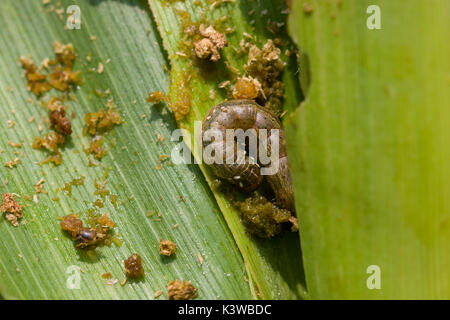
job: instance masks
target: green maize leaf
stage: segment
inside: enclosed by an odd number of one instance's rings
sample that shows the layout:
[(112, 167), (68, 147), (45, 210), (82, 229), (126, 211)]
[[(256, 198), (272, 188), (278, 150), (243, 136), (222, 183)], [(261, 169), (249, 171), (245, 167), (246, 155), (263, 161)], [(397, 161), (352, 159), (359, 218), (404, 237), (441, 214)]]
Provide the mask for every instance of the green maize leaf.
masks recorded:
[[(171, 63), (171, 81), (169, 95), (172, 104), (179, 102), (190, 105), (190, 112), (183, 118), (178, 121), (179, 126), (189, 131), (189, 136), (184, 136), (193, 146), (195, 121), (202, 121), (209, 109), (226, 98), (226, 91), (219, 87), (222, 82), (233, 79), (233, 69), (242, 74), (244, 65), (247, 61), (247, 55), (240, 55), (236, 53), (241, 40), (245, 38), (260, 47), (270, 39), (281, 37), (286, 44), (283, 48), (283, 57), (288, 64), (282, 77), (286, 87), (285, 96), (285, 110), (294, 110), (302, 97), (295, 74), (297, 70), (295, 58), (288, 59), (284, 53), (289, 43), (283, 32), (273, 33), (268, 26), (272, 22), (280, 22), (281, 30), (285, 28), (283, 24), (287, 17), (287, 12), (284, 1), (248, 1), (244, 0), (228, 1), (170, 1), (148, 0), (158, 26)], [(257, 239), (249, 235), (240, 221), (239, 213), (232, 206), (229, 199), (222, 193), (213, 189), (214, 194), (246, 263), (259, 297), (267, 299), (290, 299), (307, 298), (304, 281), (300, 245), (296, 234), (287, 234), (268, 240)], [(215, 64), (194, 62), (183, 50), (185, 28), (193, 23), (202, 23), (215, 26), (219, 30), (222, 25), (232, 27), (233, 32), (227, 35), (229, 46), (221, 51), (222, 59)], [(199, 164), (209, 183), (213, 183), (214, 177), (205, 164)], [(192, 147), (195, 157), (199, 159), (199, 151)]]
[[(449, 102), (450, 46), (450, 2), (443, 0), (428, 1), (414, 0), (409, 1), (383, 0), (306, 1), (294, 0), (289, 30), (302, 52), (300, 66), (302, 85), (306, 92), (306, 101), (285, 122), (291, 161), (300, 226), (306, 278), (311, 298), (367, 298), (371, 299), (450, 298), (450, 255), (449, 193), (450, 151), (448, 147), (450, 114)], [(365, 12), (371, 4), (380, 8), (381, 29), (368, 29), (365, 22), (374, 14)], [(380, 289), (368, 289), (376, 283), (374, 270), (379, 267)]]
[[(252, 295), (245, 264), (229, 229), (199, 168), (194, 165), (170, 165), (170, 161), (164, 161), (160, 170), (155, 169), (160, 155), (169, 154), (176, 144), (169, 137), (177, 125), (167, 109), (151, 107), (145, 100), (148, 93), (157, 90), (168, 91), (169, 75), (163, 70), (168, 63), (146, 1), (76, 1), (81, 10), (81, 29), (66, 30), (66, 9), (74, 1), (63, 0), (58, 8), (54, 0), (45, 6), (39, 1), (26, 1), (3, 0), (0, 5), (0, 125), (1, 193), (10, 192), (20, 195), (19, 202), (25, 205), (23, 212), (26, 223), (15, 228), (2, 216), (0, 220), (0, 293), (4, 298), (39, 299), (153, 299), (155, 291), (164, 290), (160, 299), (167, 298), (166, 284), (172, 279), (190, 280), (198, 289), (198, 299), (250, 299)], [(56, 167), (37, 164), (48, 155), (31, 147), (34, 138), (50, 131), (45, 124), (42, 132), (37, 131), (41, 116), (47, 114), (32, 93), (27, 92), (19, 57), (28, 54), (38, 65), (45, 57), (53, 58), (53, 44), (55, 40), (65, 43), (72, 42), (78, 55), (74, 70), (80, 70), (85, 83), (74, 92), (75, 100), (68, 103), (76, 116), (72, 121), (73, 133), (63, 149), (63, 163)], [(108, 212), (116, 224), (115, 233), (123, 242), (122, 246), (105, 246), (96, 249), (97, 257), (92, 258), (84, 251), (75, 249), (73, 241), (61, 230), (59, 217), (75, 212), (85, 221), (96, 199), (94, 183), (104, 181), (111, 194), (105, 197), (103, 208), (97, 210), (102, 213)], [(115, 128), (105, 137), (108, 154), (94, 167), (88, 166), (89, 158), (83, 151), (90, 141), (88, 136), (83, 136), (84, 114), (106, 108), (106, 99), (112, 96), (125, 122)], [(125, 276), (123, 261), (135, 251), (142, 256), (146, 277), (140, 281), (128, 281), (123, 287), (119, 284)], [(158, 254), (159, 239), (171, 239), (178, 247), (176, 257), (164, 258)], [(66, 285), (71, 274), (65, 274), (69, 266), (81, 267), (80, 290), (69, 290)], [(46, 194), (38, 194), (38, 204), (24, 199), (34, 194), (34, 186), (41, 178), (45, 179)], [(72, 188), (71, 197), (62, 190), (65, 184), (81, 176), (85, 177), (84, 184)], [(15, 169), (4, 168), (3, 163), (17, 157), (23, 161)], [(101, 275), (108, 272), (119, 282), (109, 286)], [(105, 98), (95, 94), (95, 90), (107, 91), (112, 93)], [(20, 149), (9, 146), (8, 141), (24, 143)], [(104, 63), (104, 73), (98, 74), (98, 62)], [(158, 134), (166, 138), (164, 142), (156, 142)], [(160, 212), (161, 216), (148, 216), (148, 212)], [(117, 208), (113, 204), (112, 195), (117, 195)], [(33, 116), (37, 119), (33, 124), (27, 121)], [(57, 95), (53, 89), (47, 97)], [(13, 152), (24, 152), (23, 158)], [(205, 260), (200, 264), (197, 254)], [(86, 55), (91, 56), (91, 63), (86, 60)]]

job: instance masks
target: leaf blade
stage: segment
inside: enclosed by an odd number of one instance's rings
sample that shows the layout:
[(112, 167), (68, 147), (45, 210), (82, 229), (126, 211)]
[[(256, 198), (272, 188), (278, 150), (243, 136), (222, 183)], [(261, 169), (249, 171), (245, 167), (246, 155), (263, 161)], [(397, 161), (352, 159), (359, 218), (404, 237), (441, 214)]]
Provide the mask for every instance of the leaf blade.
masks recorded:
[[(255, 44), (261, 46), (269, 39), (283, 34), (274, 35), (267, 30), (267, 26), (270, 21), (283, 21), (284, 3), (269, 1), (252, 2), (246, 1), (226, 1), (220, 4), (218, 8), (212, 9), (208, 1), (185, 1), (169, 4), (153, 0), (148, 1), (157, 22), (171, 63), (171, 82), (169, 94), (172, 102), (182, 100), (180, 89), (186, 82), (186, 74), (196, 84), (191, 87), (192, 92), (190, 112), (182, 119), (178, 121), (179, 126), (189, 131), (190, 135), (186, 138), (194, 147), (194, 121), (202, 121), (209, 109), (226, 98), (226, 93), (218, 87), (221, 81), (230, 80), (230, 71), (222, 64), (227, 63), (242, 72), (247, 57), (237, 55), (233, 48), (239, 48), (239, 43), (246, 33), (252, 37)], [(248, 234), (241, 222), (237, 210), (233, 208), (227, 196), (220, 192), (213, 190), (214, 195), (223, 214), (240, 249), (260, 297), (264, 299), (291, 299), (308, 298), (305, 286), (300, 245), (295, 234), (288, 234), (269, 240), (256, 239)], [(222, 50), (222, 59), (220, 63), (206, 67), (198, 66), (189, 58), (184, 58), (182, 54), (183, 20), (187, 16), (195, 23), (205, 18), (211, 23), (220, 24), (221, 17), (226, 17), (228, 26), (234, 27), (234, 32), (227, 35), (229, 47)], [(301, 96), (294, 74), (295, 70), (290, 64), (283, 74), (283, 81), (288, 84), (285, 97), (285, 108), (293, 111)], [(201, 169), (211, 186), (215, 178), (205, 164), (199, 164)], [(212, 89), (216, 94), (212, 100), (208, 95)], [(199, 160), (198, 152), (194, 148), (193, 153)]]
[[(79, 1), (83, 22), (81, 30), (64, 31), (64, 24), (54, 12), (47, 14), (37, 1), (26, 6), (10, 1), (4, 1), (1, 10), (2, 42), (10, 41), (10, 48), (0, 48), (1, 79), (0, 84), (0, 106), (3, 115), (10, 114), (10, 106), (15, 106), (17, 126), (7, 129), (3, 120), (0, 126), (3, 146), (8, 138), (17, 142), (22, 138), (26, 141), (24, 163), (13, 170), (0, 167), (1, 176), (9, 178), (10, 182), (4, 190), (21, 194), (31, 194), (35, 183), (45, 174), (48, 197), (40, 195), (38, 205), (28, 204), (23, 213), (29, 222), (15, 230), (2, 219), (0, 234), (8, 240), (0, 243), (0, 293), (7, 298), (34, 299), (152, 299), (154, 291), (163, 290), (168, 281), (178, 278), (192, 281), (199, 289), (199, 299), (232, 298), (247, 299), (251, 297), (242, 258), (209, 190), (198, 168), (194, 166), (168, 166), (160, 170), (154, 170), (159, 154), (170, 153), (174, 145), (168, 137), (176, 127), (172, 117), (163, 110), (151, 109), (145, 103), (146, 94), (153, 90), (166, 90), (169, 82), (163, 68), (165, 57), (147, 7), (142, 1)], [(26, 120), (33, 115), (38, 119), (44, 112), (36, 105), (26, 105), (26, 99), (31, 96), (25, 89), (25, 80), (20, 77), (22, 71), (17, 62), (19, 55), (30, 53), (37, 62), (52, 54), (51, 50), (54, 40), (65, 42), (72, 41), (79, 55), (77, 67), (83, 71), (85, 83), (75, 94), (78, 101), (70, 103), (77, 116), (73, 121), (74, 130), (72, 145), (63, 150), (64, 162), (59, 168), (41, 167), (32, 163), (43, 160), (45, 154), (32, 149), (29, 145), (38, 132), (35, 125), (31, 126)], [(111, 247), (97, 248), (101, 258), (93, 262), (73, 248), (73, 242), (61, 232), (57, 218), (73, 210), (85, 218), (85, 211), (92, 207), (95, 178), (101, 182), (110, 167), (112, 168), (107, 186), (124, 203), (115, 208), (110, 199), (105, 202), (105, 210), (109, 211), (124, 242), (121, 248)], [(87, 167), (87, 159), (82, 150), (89, 140), (82, 135), (83, 122), (82, 114), (105, 107), (105, 101), (91, 92), (95, 88), (102, 90), (110, 89), (126, 122), (113, 130), (107, 138), (109, 153), (102, 161), (102, 167)], [(128, 282), (124, 287), (106, 285), (100, 274), (110, 271), (120, 282), (124, 276), (122, 260), (136, 251), (142, 256), (147, 275), (142, 282)], [(82, 275), (81, 290), (68, 290), (66, 268), (71, 265), (78, 265), (85, 271)], [(178, 244), (176, 259), (161, 259), (157, 247), (160, 238), (170, 238)], [(71, 198), (56, 189), (83, 174), (87, 175), (85, 185), (73, 188)], [(100, 75), (86, 71), (100, 61), (105, 64), (105, 72)], [(161, 222), (153, 221), (144, 214), (151, 209), (162, 212)], [(167, 138), (161, 146), (155, 142), (157, 132)], [(196, 256), (199, 251), (206, 261), (201, 266)], [(2, 160), (10, 158), (12, 150), (1, 155)], [(84, 60), (90, 53), (93, 63), (87, 64)], [(10, 94), (5, 88), (13, 86), (15, 91)], [(60, 196), (59, 202), (51, 201), (52, 196)], [(69, 5), (70, 1), (62, 1), (63, 9)], [(178, 195), (183, 195), (186, 202), (179, 200)], [(89, 36), (96, 36), (98, 40), (89, 40)]]
[[(441, 160), (448, 157), (448, 149), (443, 146), (449, 135), (445, 125), (450, 116), (444, 102), (450, 99), (444, 81), (449, 69), (448, 52), (448, 3), (444, 1), (425, 2), (411, 1), (406, 8), (400, 1), (350, 1), (327, 3), (308, 1), (314, 10), (311, 14), (305, 13), (303, 6), (306, 1), (295, 1), (291, 20), (291, 33), (310, 62), (311, 85), (305, 101), (286, 123), (289, 151), (299, 160), (292, 163), (307, 281), (312, 298), (329, 299), (419, 299), (448, 298), (450, 293), (448, 283), (448, 228), (444, 226), (450, 210), (445, 195), (448, 191), (448, 183), (441, 178), (448, 175), (449, 166)], [(366, 26), (366, 8), (375, 3), (381, 8), (381, 30), (369, 30)], [(367, 282), (373, 271), (366, 271), (370, 265), (379, 265), (381, 272), (381, 290), (369, 290)], [(421, 21), (420, 25), (406, 22)]]

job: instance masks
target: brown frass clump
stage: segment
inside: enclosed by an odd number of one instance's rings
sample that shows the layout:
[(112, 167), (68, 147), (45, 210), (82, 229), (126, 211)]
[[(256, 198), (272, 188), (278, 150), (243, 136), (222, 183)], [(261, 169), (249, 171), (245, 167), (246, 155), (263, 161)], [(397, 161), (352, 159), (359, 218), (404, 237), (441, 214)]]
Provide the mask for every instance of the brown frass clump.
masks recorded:
[(70, 214), (68, 215), (63, 217), (61, 223), (60, 222), (61, 228), (65, 231), (66, 231), (71, 234), (73, 238), (75, 238), (83, 227), (83, 223), (81, 219), (80, 220), (76, 214)]
[(49, 115), (50, 122), (52, 126), (56, 131), (57, 132), (65, 136), (70, 135), (71, 135), (72, 131), (72, 128), (70, 120), (66, 115), (66, 110), (62, 107), (57, 110), (51, 111)]
[(42, 149), (57, 154), (59, 154), (59, 146), (63, 144), (64, 144), (65, 140), (64, 136), (54, 131), (50, 132), (44, 136), (40, 137), (36, 137), (32, 145), (33, 149)]
[(111, 130), (114, 126), (119, 125), (123, 122), (119, 113), (110, 105), (107, 110), (100, 110), (96, 112), (93, 112), (85, 114), (84, 118), (86, 125), (83, 132), (85, 136), (88, 132), (92, 136), (105, 133)]
[(160, 240), (159, 249), (159, 253), (162, 255), (167, 256), (171, 256), (171, 255), (176, 253), (176, 244), (169, 240)]
[(203, 14), (193, 21), (191, 15), (188, 11), (180, 9), (174, 9), (181, 23), (180, 34), (180, 39), (177, 44), (177, 50), (170, 59), (179, 59), (182, 65), (183, 71), (180, 77), (171, 77), (170, 90), (170, 98), (168, 101), (168, 106), (173, 112), (177, 121), (183, 119), (190, 111), (192, 104), (192, 94), (193, 90), (192, 85), (200, 79), (201, 73), (213, 67), (210, 62), (216, 62), (221, 60), (221, 55), (220, 50), (229, 45), (225, 35), (229, 33), (228, 28), (222, 28), (219, 19), (214, 22), (209, 20)]
[(41, 137), (36, 137), (32, 144), (32, 148), (35, 149), (45, 150), (51, 153), (49, 157), (40, 162), (43, 164), (52, 162), (56, 165), (60, 165), (62, 162), (62, 156), (59, 150), (59, 147), (64, 144), (65, 140), (64, 136), (59, 133), (54, 131), (50, 131), (49, 133)]
[(47, 82), (47, 75), (40, 73), (35, 65), (32, 60), (27, 57), (22, 57), (18, 58), (25, 72), (25, 76), (27, 80), (27, 90), (33, 92), (37, 97), (48, 91), (53, 87)]
[(80, 220), (76, 214), (70, 214), (63, 217), (60, 224), (62, 229), (67, 232), (72, 236), (72, 240), (76, 241), (76, 248), (86, 249), (84, 248), (93, 249), (100, 245), (108, 245), (111, 241), (111, 236), (109, 232), (116, 224), (109, 218), (108, 214), (103, 215), (94, 220), (90, 227), (85, 227), (81, 219)]
[(107, 212), (106, 214), (102, 215), (95, 220), (102, 228), (109, 228), (111, 229), (115, 227), (115, 224), (109, 216)]
[(48, 64), (56, 64), (56, 62), (60, 63), (68, 68), (72, 68), (74, 62), (76, 58), (76, 54), (72, 43), (67, 43), (69, 44), (64, 45), (57, 41), (55, 41), (53, 50), (55, 54), (56, 59)]
[(194, 50), (197, 58), (202, 59), (208, 59), (214, 62), (218, 62), (221, 58), (219, 50), (229, 45), (225, 35), (219, 32), (211, 25), (207, 27), (202, 23), (199, 28), (200, 34), (203, 38), (194, 42)]
[[(20, 61), (24, 70), (27, 81), (27, 90), (32, 91), (36, 96), (40, 96), (53, 88), (66, 93), (63, 98), (53, 97), (46, 103), (49, 111), (49, 122), (53, 130), (45, 136), (36, 138), (32, 145), (33, 149), (41, 149), (49, 151), (52, 155), (40, 162), (43, 164), (51, 162), (59, 166), (62, 162), (62, 155), (58, 147), (66, 142), (64, 137), (72, 134), (72, 126), (69, 118), (66, 114), (67, 107), (63, 106), (62, 102), (68, 95), (71, 88), (82, 83), (79, 72), (74, 72), (72, 69), (76, 56), (74, 48), (71, 43), (65, 44), (55, 41), (53, 49), (55, 54), (55, 58), (51, 60), (47, 58), (43, 60), (41, 65), (38, 69), (28, 57), (20, 57)], [(45, 106), (44, 100), (41, 100), (41, 104)]]
[(257, 98), (263, 92), (259, 81), (251, 77), (242, 76), (238, 78), (234, 87), (232, 94), (234, 99), (238, 100), (243, 99), (253, 100)]
[(156, 91), (149, 94), (146, 100), (146, 101), (150, 103), (159, 103), (163, 101), (168, 101), (168, 97), (161, 91)]
[(258, 93), (258, 95), (254, 100), (279, 115), (281, 114), (284, 94), (284, 86), (283, 82), (279, 80), (280, 75), (284, 68), (285, 64), (281, 58), (281, 50), (277, 47), (275, 45), (272, 40), (268, 40), (261, 50), (255, 45), (251, 45), (248, 54), (248, 61), (244, 68), (254, 86)]
[(104, 142), (104, 138), (103, 135), (108, 133), (112, 129), (116, 126), (123, 123), (119, 112), (115, 110), (113, 101), (111, 99), (108, 103), (108, 110), (102, 110), (85, 114), (84, 118), (86, 125), (83, 132), (83, 135), (87, 135), (89, 133), (93, 137), (88, 148), (85, 148), (84, 150), (86, 154), (93, 154), (95, 158), (102, 159), (107, 153), (103, 146)]
[(196, 288), (192, 285), (191, 281), (184, 281), (177, 280), (173, 281), (170, 281), (167, 285), (168, 292), (168, 296), (170, 300), (188, 300), (193, 299), (197, 297), (197, 288)]
[(142, 266), (142, 260), (140, 256), (138, 254), (134, 253), (128, 259), (124, 260), (125, 271), (127, 275), (127, 277), (132, 278), (140, 278), (144, 276), (145, 272)]
[(104, 200), (106, 196), (109, 196), (111, 192), (110, 191), (110, 190), (106, 188), (107, 180), (104, 180), (104, 181), (100, 183), (95, 180), (94, 184), (96, 189), (94, 192), (95, 195), (98, 195)]
[(49, 75), (49, 82), (52, 87), (60, 91), (68, 91), (72, 85), (78, 85), (82, 83), (81, 79), (79, 76), (79, 72), (73, 72), (72, 70), (73, 64), (76, 58), (75, 50), (71, 42), (65, 45), (62, 44), (55, 40), (54, 46), (55, 60), (50, 61), (48, 65), (54, 65), (52, 72)]
[(0, 207), (0, 211), (3, 213), (6, 213), (5, 217), (12, 225), (17, 227), (18, 225), (18, 219), (22, 218), (23, 216), (22, 212), (23, 206), (18, 203), (15, 199), (13, 194), (9, 193), (6, 193), (2, 194), (2, 203)]
[(289, 210), (279, 208), (273, 203), (269, 201), (263, 196), (252, 196), (236, 204), (241, 214), (242, 220), (249, 233), (264, 238), (270, 238), (278, 234), (283, 230), (282, 226), (287, 223), (292, 225), (292, 231), (296, 231), (295, 229), (296, 223), (296, 219)]
[(10, 168), (8, 169), (12, 169), (15, 168), (19, 163), (20, 165), (21, 161), (19, 158), (15, 158), (15, 159), (8, 161), (7, 160), (4, 164), (4, 166)]
[(65, 194), (71, 197), (72, 189), (73, 186), (77, 186), (84, 185), (85, 180), (85, 176), (81, 176), (80, 178), (75, 178), (71, 181), (63, 185), (65, 186), (60, 189), (65, 192)]
[(66, 114), (67, 107), (62, 104), (63, 98), (52, 97), (47, 103), (47, 108), (49, 111), (49, 117), (50, 123), (53, 129), (60, 134), (64, 136), (71, 135), (72, 131), (72, 126), (70, 120)]
[(104, 138), (101, 136), (95, 136), (91, 141), (88, 148), (84, 148), (83, 150), (88, 156), (88, 154), (92, 154), (96, 159), (101, 159), (107, 154), (107, 150), (103, 147), (104, 142)]
[[(74, 72), (72, 69), (76, 56), (74, 48), (71, 43), (64, 45), (55, 40), (53, 51), (55, 54), (55, 59), (49, 60), (48, 58), (43, 61), (39, 70), (30, 58), (21, 56), (19, 60), (24, 70), (27, 81), (27, 90), (33, 92), (37, 97), (54, 88), (60, 91), (68, 91), (71, 86), (80, 84), (83, 82), (79, 76), (79, 72)], [(41, 72), (45, 69), (46, 73)]]

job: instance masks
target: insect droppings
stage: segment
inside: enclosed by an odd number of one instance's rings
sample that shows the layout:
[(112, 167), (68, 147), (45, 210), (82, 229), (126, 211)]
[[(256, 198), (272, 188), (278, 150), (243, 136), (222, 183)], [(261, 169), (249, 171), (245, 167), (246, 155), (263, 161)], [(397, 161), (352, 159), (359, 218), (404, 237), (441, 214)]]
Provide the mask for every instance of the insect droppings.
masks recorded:
[(196, 288), (192, 285), (191, 281), (184, 281), (177, 280), (173, 281), (170, 281), (167, 286), (168, 292), (168, 296), (170, 300), (188, 300), (193, 299), (198, 296), (197, 295), (197, 288)]
[(145, 272), (142, 266), (142, 259), (138, 254), (134, 253), (128, 259), (124, 260), (125, 271), (127, 275), (127, 277), (132, 278), (140, 278), (144, 276)]

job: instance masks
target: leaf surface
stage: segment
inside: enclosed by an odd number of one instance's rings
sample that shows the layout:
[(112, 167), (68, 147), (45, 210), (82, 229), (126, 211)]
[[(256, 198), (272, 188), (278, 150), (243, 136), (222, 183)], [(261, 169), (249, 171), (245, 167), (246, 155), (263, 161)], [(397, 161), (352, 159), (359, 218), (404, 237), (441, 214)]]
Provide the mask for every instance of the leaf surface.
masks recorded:
[[(294, 58), (289, 59), (284, 55), (285, 49), (289, 47), (289, 40), (283, 32), (287, 15), (285, 4), (281, 1), (240, 1), (170, 1), (148, 0), (153, 12), (171, 63), (171, 82), (169, 96), (172, 103), (178, 102), (190, 105), (190, 111), (183, 119), (179, 119), (178, 124), (189, 132), (186, 138), (193, 147), (195, 121), (202, 121), (206, 114), (214, 105), (223, 101), (227, 96), (226, 91), (220, 88), (220, 84), (228, 80), (233, 81), (233, 70), (237, 70), (238, 75), (242, 73), (244, 65), (247, 61), (247, 55), (238, 54), (241, 40), (245, 38), (252, 43), (260, 47), (269, 39), (281, 38), (286, 45), (282, 49), (283, 57), (288, 63), (283, 75), (283, 81), (286, 87), (284, 106), (286, 110), (294, 110), (302, 97), (296, 76), (296, 62)], [(300, 243), (296, 234), (288, 233), (273, 239), (263, 240), (250, 236), (246, 231), (240, 220), (239, 214), (224, 193), (213, 189), (214, 195), (242, 254), (251, 276), (258, 296), (267, 299), (295, 299), (307, 297), (302, 266)], [(222, 59), (216, 64), (198, 62), (184, 52), (185, 27), (196, 23), (215, 26), (218, 30), (223, 23), (234, 31), (226, 36), (230, 44), (221, 51)], [(215, 178), (205, 164), (198, 164), (211, 186)], [(274, 22), (280, 23), (280, 33), (269, 32), (268, 26)], [(199, 158), (199, 151), (192, 147), (197, 160)], [(187, 98), (183, 87), (187, 87), (190, 94)]]
[[(153, 299), (155, 291), (164, 290), (160, 299), (167, 298), (165, 286), (171, 279), (190, 280), (198, 289), (198, 299), (248, 299), (252, 297), (244, 262), (230, 231), (199, 168), (194, 165), (170, 165), (170, 161), (164, 161), (160, 170), (155, 169), (161, 155), (169, 155), (176, 143), (170, 141), (170, 135), (177, 125), (166, 109), (151, 107), (145, 100), (148, 93), (157, 90), (168, 91), (169, 75), (164, 69), (167, 63), (157, 30), (146, 2), (134, 0), (122, 1), (76, 1), (81, 10), (81, 30), (65, 30), (66, 18), (65, 10), (73, 1), (61, 1), (61, 6), (50, 10), (55, 3), (43, 6), (41, 1), (2, 1), (0, 5), (0, 42), (7, 45), (0, 45), (0, 107), (1, 111), (0, 132), (1, 161), (0, 174), (2, 183), (7, 178), (9, 183), (1, 188), (1, 192), (13, 192), (20, 195), (19, 201), (25, 205), (24, 214), (25, 224), (14, 229), (4, 218), (0, 218), (0, 294), (6, 298), (37, 299)], [(72, 121), (74, 132), (63, 150), (63, 164), (56, 167), (37, 164), (48, 154), (31, 148), (32, 139), (49, 131), (45, 124), (43, 132), (38, 132), (38, 124), (47, 113), (32, 94), (26, 91), (26, 81), (22, 76), (23, 71), (18, 61), (20, 56), (29, 54), (38, 65), (46, 57), (53, 58), (53, 44), (55, 40), (65, 43), (72, 42), (78, 55), (74, 69), (81, 71), (85, 83), (74, 93), (76, 100), (70, 102), (70, 111), (77, 115)], [(104, 208), (98, 209), (101, 213), (108, 212), (116, 225), (115, 232), (123, 242), (122, 246), (107, 246), (96, 249), (97, 257), (92, 260), (84, 251), (75, 249), (73, 241), (62, 232), (58, 218), (73, 212), (78, 213), (84, 221), (96, 198), (94, 184), (105, 180), (111, 193), (104, 201)], [(125, 122), (111, 131), (105, 138), (108, 154), (94, 167), (88, 166), (89, 159), (82, 149), (89, 144), (89, 136), (83, 136), (84, 114), (106, 108), (106, 98), (95, 95), (94, 90), (105, 92), (108, 88)], [(122, 261), (135, 252), (142, 256), (146, 277), (140, 281), (128, 281), (123, 287), (119, 284), (125, 276)], [(175, 258), (165, 258), (158, 254), (159, 239), (168, 239), (175, 242), (178, 248)], [(72, 274), (65, 274), (69, 266), (81, 267), (80, 290), (69, 290), (66, 285)], [(39, 194), (37, 204), (23, 198), (34, 194), (34, 186), (41, 178), (45, 179), (45, 188), (49, 195)], [(13, 169), (5, 168), (2, 163), (16, 157), (16, 151), (24, 152), (23, 162)], [(83, 185), (73, 186), (70, 198), (62, 189), (65, 184), (82, 176), (86, 177)], [(101, 276), (108, 271), (118, 283), (109, 286)], [(9, 139), (15, 143), (23, 141), (23, 148), (17, 149), (8, 146)], [(98, 62), (104, 63), (104, 73), (98, 74)], [(111, 202), (111, 195), (117, 195), (117, 208)], [(164, 142), (157, 142), (157, 134), (165, 137)], [(8, 129), (8, 119), (17, 123)], [(37, 119), (33, 124), (27, 121), (33, 116)], [(203, 265), (199, 263), (198, 254), (203, 258)], [(62, 20), (57, 12), (62, 7)], [(33, 103), (26, 102), (33, 97)], [(86, 61), (88, 54), (92, 60)]]
[[(307, 100), (285, 121), (290, 158), (297, 160), (291, 161), (300, 226), (306, 277), (311, 298), (330, 299), (363, 298), (374, 299), (446, 299), (450, 298), (450, 258), (449, 193), (450, 151), (448, 147), (450, 114), (449, 103), (450, 46), (449, 21), (450, 3), (446, 1), (380, 1), (351, 0), (347, 1), (293, 1), (290, 29), (302, 52), (300, 73)], [(381, 29), (370, 30), (365, 23), (376, 11), (366, 12), (369, 5), (377, 5), (380, 10)], [(379, 277), (381, 290), (370, 289)]]

